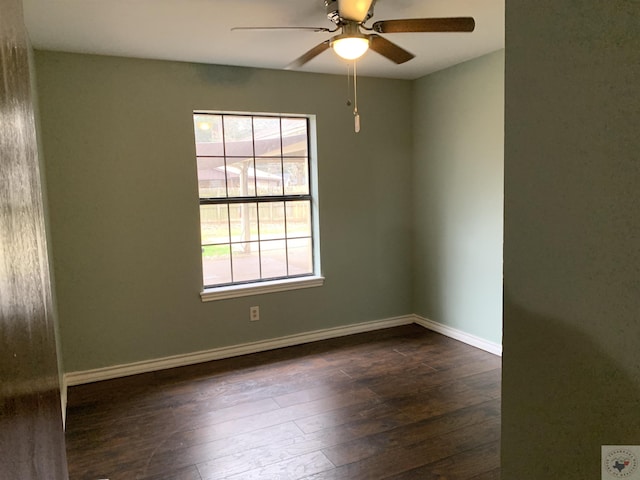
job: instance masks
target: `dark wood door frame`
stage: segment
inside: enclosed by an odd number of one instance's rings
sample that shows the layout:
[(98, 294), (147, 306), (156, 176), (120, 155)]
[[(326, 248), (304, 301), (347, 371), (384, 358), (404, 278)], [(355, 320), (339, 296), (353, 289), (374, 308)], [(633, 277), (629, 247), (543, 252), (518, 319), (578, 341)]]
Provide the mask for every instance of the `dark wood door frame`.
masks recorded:
[(24, 25), (21, 0), (0, 0), (0, 63), (2, 70), (0, 77), (0, 453), (0, 480), (68, 479), (62, 418), (53, 308), (42, 192), (29, 59), (30, 47)]

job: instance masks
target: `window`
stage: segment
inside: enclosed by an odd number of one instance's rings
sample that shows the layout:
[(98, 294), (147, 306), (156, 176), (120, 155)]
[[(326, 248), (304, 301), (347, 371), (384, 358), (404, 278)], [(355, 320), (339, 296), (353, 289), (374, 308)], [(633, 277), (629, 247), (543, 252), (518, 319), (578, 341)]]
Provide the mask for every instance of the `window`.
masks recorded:
[(194, 112), (194, 119), (199, 193), (204, 300), (317, 285), (318, 272), (316, 195), (313, 186), (312, 177), (315, 173), (310, 154), (311, 148), (310, 119), (306, 116)]

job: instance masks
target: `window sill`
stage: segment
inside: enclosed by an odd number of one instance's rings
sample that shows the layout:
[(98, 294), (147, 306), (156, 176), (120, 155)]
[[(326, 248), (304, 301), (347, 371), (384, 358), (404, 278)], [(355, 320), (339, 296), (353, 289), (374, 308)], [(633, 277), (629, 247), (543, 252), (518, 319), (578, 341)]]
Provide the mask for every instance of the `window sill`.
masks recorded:
[(213, 288), (203, 290), (200, 295), (203, 302), (234, 298), (255, 295), (307, 288), (322, 286), (324, 282), (324, 277), (320, 276), (304, 277), (248, 284)]

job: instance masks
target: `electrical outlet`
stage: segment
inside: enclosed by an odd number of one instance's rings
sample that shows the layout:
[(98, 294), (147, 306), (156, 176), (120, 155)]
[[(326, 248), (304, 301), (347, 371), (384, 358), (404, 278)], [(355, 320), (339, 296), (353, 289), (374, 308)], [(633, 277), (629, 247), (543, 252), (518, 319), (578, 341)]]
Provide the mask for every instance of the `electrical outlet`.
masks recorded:
[(260, 318), (259, 306), (254, 306), (250, 307), (250, 321), (258, 321)]

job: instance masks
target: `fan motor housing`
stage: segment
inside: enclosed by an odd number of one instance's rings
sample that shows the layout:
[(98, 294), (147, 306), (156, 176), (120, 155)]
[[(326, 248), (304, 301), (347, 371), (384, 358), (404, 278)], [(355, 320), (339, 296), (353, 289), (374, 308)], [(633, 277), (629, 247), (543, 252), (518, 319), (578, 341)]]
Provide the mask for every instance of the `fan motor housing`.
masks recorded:
[[(327, 13), (327, 18), (335, 24), (340, 25), (344, 23), (344, 20), (340, 16), (339, 11), (338, 0), (325, 0), (326, 11)], [(376, 2), (372, 2), (371, 6), (365, 18), (361, 23), (365, 22), (373, 16), (373, 4)]]

